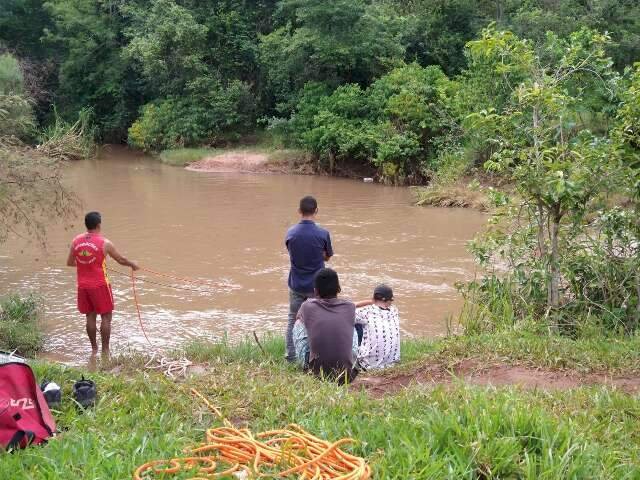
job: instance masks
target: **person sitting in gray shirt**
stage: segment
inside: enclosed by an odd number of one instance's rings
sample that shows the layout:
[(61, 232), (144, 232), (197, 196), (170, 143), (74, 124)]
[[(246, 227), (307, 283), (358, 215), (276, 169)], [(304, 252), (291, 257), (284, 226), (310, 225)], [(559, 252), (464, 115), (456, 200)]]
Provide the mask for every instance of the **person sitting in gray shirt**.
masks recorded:
[(319, 271), (314, 278), (314, 288), (315, 298), (308, 299), (301, 306), (298, 312), (293, 334), (298, 361), (315, 374), (322, 377), (336, 380), (341, 384), (352, 381), (358, 373), (353, 367), (355, 359), (354, 350), (357, 350), (357, 336), (355, 336), (355, 303), (337, 297), (341, 290), (337, 273), (333, 269), (325, 268)]

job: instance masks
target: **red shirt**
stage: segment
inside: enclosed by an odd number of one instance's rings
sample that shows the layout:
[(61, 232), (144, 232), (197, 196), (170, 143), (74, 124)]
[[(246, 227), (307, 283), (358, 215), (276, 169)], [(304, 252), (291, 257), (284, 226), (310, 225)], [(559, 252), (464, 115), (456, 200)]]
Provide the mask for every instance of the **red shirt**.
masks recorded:
[(100, 234), (86, 232), (75, 237), (72, 243), (72, 247), (76, 261), (77, 273), (77, 286), (80, 288), (97, 288), (105, 285), (109, 285), (109, 281), (106, 271), (106, 259), (104, 251), (104, 247), (105, 239)]

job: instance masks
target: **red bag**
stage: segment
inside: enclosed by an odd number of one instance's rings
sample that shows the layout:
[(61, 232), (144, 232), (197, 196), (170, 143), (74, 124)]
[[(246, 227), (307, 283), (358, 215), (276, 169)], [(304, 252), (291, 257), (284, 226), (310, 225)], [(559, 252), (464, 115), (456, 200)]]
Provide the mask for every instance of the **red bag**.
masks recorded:
[(55, 423), (42, 392), (36, 382), (33, 372), (29, 366), (24, 363), (13, 362), (0, 365), (0, 446), (8, 449), (25, 448), (31, 444), (41, 444), (51, 437), (55, 431)]

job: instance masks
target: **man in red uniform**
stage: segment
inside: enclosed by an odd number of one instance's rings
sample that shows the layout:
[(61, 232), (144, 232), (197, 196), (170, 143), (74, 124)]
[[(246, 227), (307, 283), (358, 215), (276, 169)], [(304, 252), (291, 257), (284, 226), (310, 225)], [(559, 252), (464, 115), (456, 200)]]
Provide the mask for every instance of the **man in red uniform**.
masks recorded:
[(101, 316), (100, 332), (103, 355), (108, 355), (111, 328), (112, 312), (114, 308), (113, 296), (106, 270), (106, 256), (110, 256), (121, 265), (130, 267), (134, 270), (139, 270), (137, 264), (127, 259), (118, 252), (112, 243), (101, 235), (101, 215), (97, 212), (90, 212), (85, 217), (86, 232), (75, 237), (71, 245), (67, 261), (67, 266), (75, 266), (77, 270), (77, 302), (79, 311), (86, 315), (86, 330), (90, 340), (93, 353), (97, 353), (98, 349), (96, 338), (96, 325), (97, 315)]

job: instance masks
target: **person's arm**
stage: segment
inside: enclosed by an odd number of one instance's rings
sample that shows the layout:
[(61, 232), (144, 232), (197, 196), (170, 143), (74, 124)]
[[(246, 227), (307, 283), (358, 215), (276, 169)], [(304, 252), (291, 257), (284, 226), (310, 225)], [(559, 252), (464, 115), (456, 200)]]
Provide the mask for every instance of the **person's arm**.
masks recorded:
[(359, 303), (363, 303), (365, 302), (361, 302), (354, 304), (356, 305), (355, 316), (355, 324), (358, 325), (364, 325), (368, 324), (368, 311), (366, 310), (359, 309), (358, 306)]
[(76, 266), (76, 260), (73, 245), (71, 245), (68, 256), (66, 264), (67, 266), (72, 267)]
[(356, 308), (360, 308), (374, 304), (374, 300), (373, 299), (370, 299), (361, 301), (355, 303), (356, 307)]
[(304, 308), (303, 309), (304, 305), (305, 302), (304, 301), (298, 310), (298, 311), (296, 315), (296, 322), (298, 322), (302, 324), (304, 327), (304, 320), (303, 316)]
[(110, 241), (106, 241), (104, 247), (105, 253), (112, 257), (115, 261), (121, 265), (129, 267), (133, 269), (134, 271), (139, 269), (139, 266), (134, 262), (129, 260), (118, 252), (114, 245)]
[(325, 261), (329, 261), (330, 259), (334, 254), (332, 247), (331, 239), (330, 236), (329, 232), (327, 232), (327, 237), (325, 242), (324, 259)]

